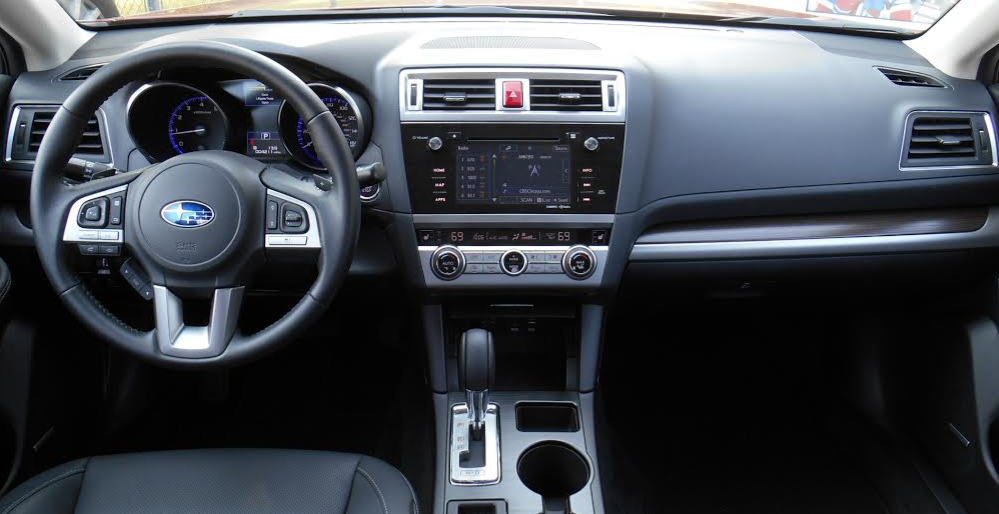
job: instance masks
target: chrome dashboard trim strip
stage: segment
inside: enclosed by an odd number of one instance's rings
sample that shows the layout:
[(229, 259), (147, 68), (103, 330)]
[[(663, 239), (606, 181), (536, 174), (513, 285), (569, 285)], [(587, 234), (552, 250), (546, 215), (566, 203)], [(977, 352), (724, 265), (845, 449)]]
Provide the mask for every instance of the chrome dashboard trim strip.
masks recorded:
[(999, 247), (999, 207), (990, 207), (988, 219), (980, 229), (970, 232), (881, 236), (860, 236), (787, 240), (741, 241), (693, 243), (667, 243), (635, 244), (630, 254), (630, 262), (664, 262), (806, 257), (841, 256), (960, 250), (966, 249)]

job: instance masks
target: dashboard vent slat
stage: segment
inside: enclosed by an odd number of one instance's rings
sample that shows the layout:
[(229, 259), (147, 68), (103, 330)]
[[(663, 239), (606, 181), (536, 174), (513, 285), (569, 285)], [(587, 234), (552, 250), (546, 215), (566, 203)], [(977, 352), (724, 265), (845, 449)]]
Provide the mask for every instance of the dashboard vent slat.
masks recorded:
[(495, 88), (495, 80), (491, 79), (426, 79), (423, 83), (423, 110), (494, 110), (496, 105)]
[(990, 138), (991, 128), (985, 115), (980, 113), (938, 113), (926, 112), (916, 114), (911, 117), (903, 154), (903, 167), (939, 167), (989, 165), (993, 163), (993, 144)]
[(603, 111), (603, 91), (601, 81), (596, 80), (533, 79), (530, 84), (530, 110), (545, 111)]
[(930, 76), (918, 73), (881, 67), (877, 68), (888, 80), (897, 85), (903, 86), (914, 87), (943, 88), (947, 87), (942, 82)]
[[(38, 151), (45, 134), (55, 115), (55, 111), (45, 110), (35, 110), (28, 113), (31, 117), (26, 147), (25, 149), (32, 158)], [(95, 114), (88, 121), (87, 126), (81, 137), (75, 153), (80, 155), (99, 156), (105, 155), (105, 147), (100, 124)]]
[(95, 65), (91, 65), (77, 68), (66, 73), (59, 77), (59, 80), (66, 81), (80, 81), (85, 80), (99, 70), (104, 67), (104, 64), (99, 64)]

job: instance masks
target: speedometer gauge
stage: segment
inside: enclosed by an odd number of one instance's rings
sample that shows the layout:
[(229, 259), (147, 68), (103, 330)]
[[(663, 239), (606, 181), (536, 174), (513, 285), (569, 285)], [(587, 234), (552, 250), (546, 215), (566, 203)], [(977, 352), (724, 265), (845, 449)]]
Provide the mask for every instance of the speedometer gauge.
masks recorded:
[[(312, 89), (326, 105), (333, 114), (342, 132), (355, 159), (363, 152), (365, 141), (366, 131), (362, 108), (352, 96), (341, 88), (320, 84), (310, 84)], [(279, 118), (283, 138), (290, 154), (303, 164), (314, 169), (325, 169), (313, 146), (313, 142), (304, 119), (296, 113), (289, 104), (283, 102)]]
[(183, 100), (172, 110), (168, 123), (168, 137), (171, 145), (177, 154), (210, 149), (219, 150), (223, 148), (225, 144), (226, 121), (217, 104), (206, 96), (194, 96)]

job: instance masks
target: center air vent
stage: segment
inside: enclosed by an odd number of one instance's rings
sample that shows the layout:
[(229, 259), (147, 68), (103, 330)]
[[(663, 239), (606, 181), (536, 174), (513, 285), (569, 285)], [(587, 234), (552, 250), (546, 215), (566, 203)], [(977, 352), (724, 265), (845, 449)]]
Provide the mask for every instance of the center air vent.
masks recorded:
[(85, 80), (102, 68), (105, 64), (96, 64), (98, 65), (93, 65), (77, 68), (66, 73), (59, 77), (59, 80), (68, 81), (80, 81)]
[[(33, 161), (40, 148), (43, 139), (56, 113), (51, 106), (36, 107), (30, 106), (18, 106), (15, 110), (11, 125), (9, 139), (12, 143), (7, 155), (8, 160), (23, 161)], [(88, 120), (87, 125), (76, 148), (75, 155), (79, 155), (88, 159), (106, 162), (110, 162), (110, 157), (107, 152), (102, 132), (102, 126), (96, 114)]]
[(491, 79), (428, 79), (423, 81), (423, 110), (495, 110), (496, 106), (495, 89), (495, 80)]
[(602, 111), (604, 107), (601, 81), (593, 80), (533, 79), (530, 84), (530, 108), (534, 111)]
[(910, 115), (902, 165), (904, 167), (930, 167), (990, 165), (994, 164), (993, 147), (989, 117), (983, 113), (943, 113), (923, 112)]
[(888, 80), (897, 85), (913, 87), (919, 87), (942, 88), (946, 87), (943, 83), (930, 76), (908, 71), (898, 70), (888, 68), (878, 67), (877, 70), (881, 72)]

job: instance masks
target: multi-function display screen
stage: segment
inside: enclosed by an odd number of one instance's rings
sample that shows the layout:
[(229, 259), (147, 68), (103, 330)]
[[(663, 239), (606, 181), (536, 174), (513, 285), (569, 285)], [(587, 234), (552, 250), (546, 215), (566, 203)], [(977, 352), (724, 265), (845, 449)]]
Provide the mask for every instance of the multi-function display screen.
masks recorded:
[(456, 203), (460, 205), (522, 205), (545, 206), (549, 208), (568, 207), (572, 204), (572, 170), (569, 144), (561, 144), (520, 142), (458, 143), (455, 149), (456, 159)]

